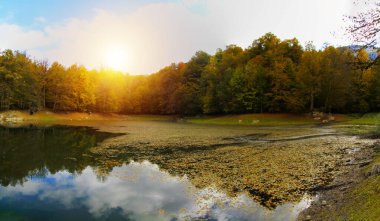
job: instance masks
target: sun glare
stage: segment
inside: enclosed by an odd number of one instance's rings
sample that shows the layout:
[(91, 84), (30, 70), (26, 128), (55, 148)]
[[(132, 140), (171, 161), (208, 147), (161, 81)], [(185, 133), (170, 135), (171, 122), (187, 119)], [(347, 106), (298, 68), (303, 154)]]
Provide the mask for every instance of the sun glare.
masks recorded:
[(110, 68), (114, 70), (121, 71), (126, 67), (127, 58), (127, 54), (124, 49), (118, 48), (112, 48), (107, 50), (105, 60), (106, 63), (105, 64), (107, 68)]

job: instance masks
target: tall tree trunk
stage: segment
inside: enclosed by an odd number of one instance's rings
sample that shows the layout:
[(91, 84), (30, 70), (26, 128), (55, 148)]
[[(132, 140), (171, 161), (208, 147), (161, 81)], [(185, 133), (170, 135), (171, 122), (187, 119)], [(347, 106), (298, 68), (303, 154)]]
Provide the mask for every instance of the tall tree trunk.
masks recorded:
[(314, 109), (314, 91), (311, 91), (310, 96), (310, 113), (312, 113)]
[(329, 99), (332, 87), (332, 79), (329, 83), (329, 86), (327, 92), (325, 101), (324, 110), (326, 113), (328, 110), (328, 106), (330, 106), (329, 104), (330, 100), (329, 102), (330, 99)]
[(43, 109), (46, 109), (46, 86), (44, 86), (43, 91), (43, 101), (42, 106), (43, 104)]
[(57, 95), (54, 96), (53, 110), (54, 112), (56, 109), (57, 99), (58, 99)]

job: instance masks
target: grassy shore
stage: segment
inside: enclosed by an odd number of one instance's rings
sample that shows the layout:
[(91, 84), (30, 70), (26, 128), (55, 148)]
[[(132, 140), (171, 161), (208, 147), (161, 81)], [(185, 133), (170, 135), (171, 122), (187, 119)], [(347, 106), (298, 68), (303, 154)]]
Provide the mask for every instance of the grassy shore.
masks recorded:
[(51, 122), (56, 121), (66, 120), (70, 121), (77, 120), (111, 120), (122, 119), (122, 115), (110, 114), (86, 113), (72, 112), (56, 112), (44, 111), (40, 111), (31, 115), (25, 111), (6, 111), (4, 112), (0, 112), (0, 121), (16, 122), (29, 121)]
[(90, 121), (123, 121), (127, 120), (136, 121), (170, 121), (174, 118), (171, 116), (149, 115), (123, 115), (111, 113), (91, 113), (69, 112), (62, 112), (40, 111), (31, 115), (26, 111), (4, 111), (0, 113), (0, 124), (9, 126), (13, 125), (34, 124), (51, 124), (60, 123), (62, 124), (71, 122)]
[(186, 121), (193, 123), (210, 124), (234, 125), (293, 125), (308, 124), (315, 123), (314, 119), (301, 115), (279, 114), (246, 114), (242, 115), (238, 115), (216, 116), (212, 116), (192, 117), (186, 118)]
[[(235, 125), (253, 125), (251, 126), (260, 125), (274, 126), (283, 125), (303, 125), (322, 124), (322, 119), (315, 119), (307, 114), (288, 114), (284, 113), (276, 114), (269, 114), (265, 113), (261, 114), (251, 114), (229, 115), (214, 116), (212, 115), (207, 116), (187, 117), (181, 118), (176, 116), (164, 115), (124, 115), (108, 113), (107, 114), (97, 113), (62, 112), (40, 111), (32, 115), (31, 115), (26, 111), (5, 111), (0, 113), (0, 122), (8, 121), (9, 122), (31, 121), (42, 122), (69, 121), (91, 121), (114, 120), (126, 120), (149, 121), (178, 121), (199, 124)], [(343, 125), (380, 125), (380, 113), (370, 113), (362, 116), (356, 115), (351, 115), (333, 114), (334, 120), (327, 122)]]
[(370, 173), (376, 165), (380, 165), (380, 157), (379, 148), (378, 146), (373, 160), (370, 164), (362, 169), (362, 175), (358, 177), (357, 183), (351, 188), (345, 191), (342, 198), (332, 198), (336, 205), (321, 206), (318, 210), (318, 214), (312, 217), (316, 220), (337, 221), (378, 221), (380, 216), (380, 209), (379, 205), (380, 199), (380, 175), (378, 174), (370, 175)]
[(362, 116), (351, 116), (349, 117), (349, 121), (346, 123), (355, 124), (359, 124), (376, 125), (380, 125), (380, 113), (367, 113), (369, 114), (365, 114)]
[[(376, 142), (372, 148), (370, 153), (363, 162), (356, 173), (353, 177), (352, 183), (348, 189), (338, 187), (339, 190), (330, 190), (324, 195), (331, 195), (319, 201), (327, 201), (328, 205), (315, 204), (318, 208), (314, 208), (312, 216), (313, 220), (349, 221), (365, 220), (366, 221), (378, 221), (380, 216), (380, 209), (379, 205), (380, 201), (380, 144), (377, 139), (380, 139), (380, 114), (371, 113), (373, 114), (365, 114), (365, 116), (353, 118), (344, 123), (344, 125), (336, 125), (336, 130), (357, 137), (374, 139)], [(302, 218), (298, 220), (304, 220)]]
[(363, 173), (365, 174), (366, 178), (362, 181), (349, 193), (345, 202), (342, 206), (341, 211), (344, 211), (344, 214), (339, 214), (336, 216), (336, 220), (351, 220), (353, 221), (358, 220), (375, 221), (379, 220), (380, 214), (380, 209), (379, 205), (380, 201), (380, 174), (372, 174), (375, 167), (380, 167), (380, 148), (379, 143), (375, 150), (374, 156), (372, 162), (367, 166), (363, 168)]
[[(268, 114), (265, 113), (261, 114), (246, 114), (236, 115), (214, 116), (210, 116), (192, 117), (186, 118), (186, 121), (194, 123), (209, 124), (234, 125), (264, 125), (268, 126), (291, 125), (300, 125), (321, 124), (323, 120), (319, 119), (315, 119), (307, 114), (288, 114), (284, 113), (278, 114)], [(334, 120), (328, 123), (341, 123), (350, 121), (355, 118), (345, 115), (334, 115)]]

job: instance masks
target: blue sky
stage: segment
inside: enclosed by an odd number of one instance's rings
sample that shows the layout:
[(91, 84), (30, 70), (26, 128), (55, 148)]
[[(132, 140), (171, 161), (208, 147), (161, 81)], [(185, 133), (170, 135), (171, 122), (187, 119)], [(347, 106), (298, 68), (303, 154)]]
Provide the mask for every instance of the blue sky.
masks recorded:
[(223, 48), (229, 44), (236, 44), (243, 47), (248, 47), (254, 40), (268, 32), (272, 32), (282, 39), (297, 37), (303, 45), (306, 41), (313, 41), (317, 48), (322, 47), (325, 42), (335, 45), (343, 45), (348, 43), (342, 34), (344, 26), (343, 16), (352, 13), (353, 7), (352, 0), (198, 0), (33, 0), (0, 0), (0, 50), (9, 49), (25, 51), (36, 59), (46, 59), (51, 62), (56, 61), (68, 66), (74, 63), (82, 64), (89, 68), (96, 68), (107, 66), (107, 52), (123, 55), (123, 64), (119, 68), (123, 71), (135, 74), (147, 74), (152, 73), (173, 62), (188, 61), (197, 50), (203, 50), (213, 55), (218, 48)]
[[(27, 28), (44, 28), (39, 23), (41, 19), (54, 23), (57, 22), (63, 22), (69, 18), (91, 19), (94, 15), (94, 10), (99, 9), (112, 11), (116, 13), (129, 13), (143, 6), (148, 4), (172, 2), (173, 3), (181, 3), (181, 0), (49, 0), (0, 0), (0, 21), (5, 22), (18, 24)], [(202, 13), (204, 10), (202, 3), (190, 8), (195, 12)]]

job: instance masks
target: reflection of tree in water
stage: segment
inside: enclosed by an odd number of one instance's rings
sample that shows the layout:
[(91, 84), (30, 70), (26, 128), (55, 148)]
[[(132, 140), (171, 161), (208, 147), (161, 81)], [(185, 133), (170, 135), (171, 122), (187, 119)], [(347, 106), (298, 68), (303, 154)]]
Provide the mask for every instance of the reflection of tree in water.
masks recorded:
[(18, 183), (23, 183), (30, 176), (44, 176), (49, 172), (53, 174), (62, 170), (66, 170), (72, 173), (79, 173), (88, 166), (94, 166), (95, 162), (89, 155), (87, 155), (89, 148), (93, 147), (98, 143), (111, 136), (111, 134), (98, 132), (92, 129), (83, 127), (61, 127), (56, 127), (38, 128), (34, 127), (24, 128), (8, 128), (0, 127), (0, 182), (2, 186), (14, 185)]

